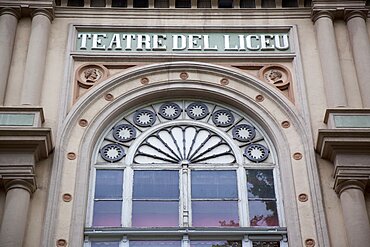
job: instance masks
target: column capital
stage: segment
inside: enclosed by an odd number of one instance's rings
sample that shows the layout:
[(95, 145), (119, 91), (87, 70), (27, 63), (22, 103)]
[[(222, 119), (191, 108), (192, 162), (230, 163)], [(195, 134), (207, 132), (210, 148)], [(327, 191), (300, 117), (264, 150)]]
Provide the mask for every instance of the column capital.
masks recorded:
[(49, 9), (39, 8), (37, 8), (33, 10), (30, 15), (31, 15), (31, 18), (33, 18), (38, 15), (42, 15), (47, 17), (50, 21), (51, 22), (53, 21), (54, 17), (54, 12)]
[(347, 179), (349, 180), (344, 180), (340, 182), (337, 184), (336, 185), (334, 189), (339, 196), (346, 190), (351, 189), (356, 189), (361, 191), (364, 192), (367, 184), (368, 182), (368, 180), (362, 179)]
[(318, 19), (323, 18), (328, 18), (332, 20), (333, 20), (335, 16), (334, 13), (335, 10), (321, 9), (313, 9), (311, 14), (311, 18), (313, 22), (316, 22)]
[(12, 179), (4, 182), (4, 186), (7, 193), (9, 190), (16, 189), (23, 189), (29, 192), (29, 193), (33, 193), (36, 189), (36, 184), (34, 179), (27, 179), (29, 180), (23, 179)]
[(367, 8), (363, 8), (361, 9), (345, 9), (344, 12), (344, 19), (347, 23), (350, 19), (358, 17), (364, 19), (366, 22), (368, 11), (368, 9)]
[(12, 15), (16, 17), (18, 20), (21, 16), (21, 10), (20, 8), (4, 7), (5, 8), (0, 8), (0, 16), (3, 15)]

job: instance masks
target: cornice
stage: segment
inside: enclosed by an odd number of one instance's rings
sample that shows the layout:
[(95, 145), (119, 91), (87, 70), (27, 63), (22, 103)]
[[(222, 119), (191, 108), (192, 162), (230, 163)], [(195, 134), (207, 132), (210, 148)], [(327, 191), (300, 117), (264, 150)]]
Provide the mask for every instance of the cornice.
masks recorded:
[(345, 1), (341, 0), (331, 1), (330, 0), (322, 1), (314, 0), (312, 4), (312, 12), (311, 16), (313, 21), (317, 21), (321, 17), (329, 17), (333, 19), (344, 19), (349, 18), (346, 16), (352, 16), (351, 12), (352, 13), (357, 13), (353, 16), (358, 16), (361, 12), (361, 17), (366, 18), (368, 11), (365, 5), (365, 1), (356, 1), (358, 0), (351, 1), (349, 0)]
[(47, 12), (48, 17), (52, 20), (54, 17), (54, 5), (53, 1), (49, 0), (43, 1), (23, 1), (5, 0), (1, 0), (0, 3), (0, 11), (3, 9), (8, 9), (10, 8), (19, 11), (21, 16), (31, 16), (33, 12), (37, 11), (38, 10), (42, 10), (46, 13)]
[(370, 154), (370, 129), (352, 129), (319, 129), (316, 150), (322, 158), (332, 161), (334, 161), (336, 155), (340, 153), (341, 154)]
[(51, 128), (40, 128), (6, 127), (0, 127), (0, 150), (12, 152), (16, 153), (27, 152), (33, 152), (35, 157), (36, 161), (47, 158), (49, 154), (53, 148), (51, 132)]

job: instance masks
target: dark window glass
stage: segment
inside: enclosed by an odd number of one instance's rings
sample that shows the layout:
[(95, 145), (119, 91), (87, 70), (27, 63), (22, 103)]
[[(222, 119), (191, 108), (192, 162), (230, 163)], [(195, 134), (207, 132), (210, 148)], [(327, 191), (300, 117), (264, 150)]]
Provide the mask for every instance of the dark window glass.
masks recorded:
[(127, 7), (127, 0), (112, 0), (112, 7)]
[(262, 0), (261, 3), (261, 7), (264, 8), (274, 8), (276, 7), (275, 2), (275, 0)]
[(133, 7), (136, 8), (148, 8), (148, 0), (134, 0), (133, 3)]
[(67, 5), (68, 6), (83, 7), (84, 5), (84, 0), (68, 0)]
[(250, 226), (279, 226), (276, 199), (273, 176), (273, 170), (264, 170), (252, 169), (247, 171), (247, 182), (248, 194), (249, 208)]
[(206, 226), (229, 227), (235, 227), (239, 226), (238, 209), (237, 201), (238, 199), (236, 171), (210, 171), (192, 171), (191, 174), (192, 212), (192, 218), (193, 226)]
[(254, 8), (256, 7), (255, 0), (240, 0), (240, 8)]
[(200, 8), (211, 8), (211, 0), (197, 0), (197, 7)]
[(90, 6), (93, 7), (105, 7), (106, 5), (105, 0), (91, 0)]
[(121, 224), (121, 213), (122, 201), (95, 201), (94, 206), (93, 222), (93, 226), (120, 226)]
[(154, 3), (154, 7), (157, 8), (169, 8), (169, 0), (155, 0)]
[(280, 247), (280, 242), (276, 241), (253, 241), (253, 245), (251, 246), (256, 247)]
[(134, 184), (133, 199), (179, 199), (179, 175), (178, 171), (135, 171), (134, 178)]
[(304, 0), (304, 7), (311, 7), (312, 1), (313, 0)]
[(179, 171), (135, 171), (134, 176), (133, 201), (132, 218), (132, 225), (136, 227), (144, 227), (148, 226), (152, 227), (167, 226), (178, 226), (179, 224), (178, 220), (179, 210)]
[(199, 226), (220, 227), (239, 227), (238, 208), (237, 201), (192, 201), (192, 209), (193, 213), (192, 216), (193, 226)]
[(176, 0), (175, 3), (175, 7), (178, 8), (191, 8), (191, 0)]
[(191, 241), (190, 246), (191, 247), (242, 247), (242, 245), (241, 241), (234, 241), (222, 240), (218, 240), (216, 241)]
[(118, 170), (97, 170), (96, 173), (95, 194), (95, 199), (106, 199), (110, 198), (111, 199), (113, 198), (120, 199), (122, 198), (123, 188), (123, 172)]
[(231, 199), (234, 198), (236, 199), (238, 197), (237, 188), (237, 180), (235, 171), (192, 171), (192, 177), (191, 181), (192, 187), (192, 199), (202, 198), (206, 199), (225, 198)]
[(248, 176), (247, 185), (248, 191), (248, 195), (249, 199), (253, 198), (266, 199), (275, 199), (275, 193), (273, 177), (273, 171), (271, 170), (248, 170), (247, 172)]
[(178, 226), (179, 224), (178, 220), (179, 208), (177, 201), (135, 201), (133, 203), (132, 222), (132, 226), (137, 227), (147, 227), (145, 226), (155, 227)]
[(282, 3), (282, 7), (298, 7), (298, 1), (296, 0), (283, 0)]
[(221, 8), (232, 8), (233, 6), (233, 0), (219, 0), (218, 3), (218, 7)]
[(157, 240), (159, 241), (130, 241), (130, 247), (146, 247), (144, 246), (151, 247), (181, 247), (181, 242), (179, 241), (161, 241)]
[(57, 6), (61, 6), (61, 0), (55, 0), (56, 7)]
[(91, 247), (119, 247), (119, 242), (107, 241), (94, 241), (91, 243)]
[(366, 6), (370, 6), (370, 0), (367, 0), (366, 2)]

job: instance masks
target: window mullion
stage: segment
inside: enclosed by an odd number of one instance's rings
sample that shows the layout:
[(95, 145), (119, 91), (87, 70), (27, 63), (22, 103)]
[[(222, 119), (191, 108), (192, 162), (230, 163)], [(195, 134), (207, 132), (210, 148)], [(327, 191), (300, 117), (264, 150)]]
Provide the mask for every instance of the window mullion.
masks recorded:
[(132, 205), (132, 201), (133, 181), (133, 169), (129, 167), (125, 169), (124, 178), (124, 188), (123, 193), (124, 191), (122, 206), (124, 210), (122, 211), (121, 222), (123, 227), (127, 227), (131, 226)]
[(248, 202), (247, 193), (247, 188), (246, 171), (243, 166), (240, 166), (237, 171), (238, 186), (239, 194), (238, 192), (239, 200), (238, 204), (239, 212), (239, 223), (241, 227), (245, 227), (249, 226)]
[(187, 227), (190, 226), (190, 213), (189, 204), (190, 206), (189, 197), (190, 197), (189, 190), (189, 170), (188, 166), (184, 165), (183, 164), (183, 168), (181, 170), (181, 176), (180, 181), (181, 186), (180, 211), (179, 213), (181, 218), (180, 221), (181, 226)]

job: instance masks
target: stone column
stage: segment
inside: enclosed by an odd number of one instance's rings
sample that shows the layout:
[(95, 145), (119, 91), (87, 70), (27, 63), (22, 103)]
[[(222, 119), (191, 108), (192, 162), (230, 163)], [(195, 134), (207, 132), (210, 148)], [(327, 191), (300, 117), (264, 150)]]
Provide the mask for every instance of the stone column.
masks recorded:
[(4, 8), (0, 10), (0, 52), (1, 56), (0, 63), (0, 105), (4, 104), (6, 88), (8, 79), (11, 62), (16, 31), (18, 21), (20, 14), (18, 10), (10, 8)]
[(370, 47), (369, 38), (365, 21), (367, 16), (367, 10), (345, 10), (345, 19), (347, 23), (347, 26), (352, 49), (353, 56), (361, 95), (362, 101), (364, 107), (369, 108), (370, 106), (370, 99), (369, 95), (370, 89), (370, 75), (369, 71), (370, 65)]
[(24, 180), (13, 180), (6, 184), (6, 188), (7, 192), (6, 196), (5, 205), (2, 222), (0, 230), (0, 246), (5, 247), (23, 247), (23, 241), (27, 224), (27, 219), (30, 200), (31, 190), (32, 192), (32, 186)]
[(369, 220), (366, 207), (364, 195), (365, 183), (361, 182), (357, 180), (347, 180), (347, 181), (340, 183), (336, 189), (336, 190), (339, 195), (341, 203), (346, 231), (349, 244), (350, 247), (361, 247), (368, 246), (370, 242), (370, 227)]
[(336, 40), (333, 24), (333, 15), (328, 11), (317, 11), (313, 16), (313, 21), (315, 26), (317, 42), (321, 64), (328, 107), (343, 107), (347, 106), (347, 100), (345, 92), (343, 77), (342, 77)]
[(52, 19), (52, 15), (49, 11), (42, 9), (36, 9), (32, 14), (32, 24), (25, 69), (24, 74), (23, 85), (21, 95), (21, 105), (39, 105), (44, 75), (46, 58), (50, 28)]

